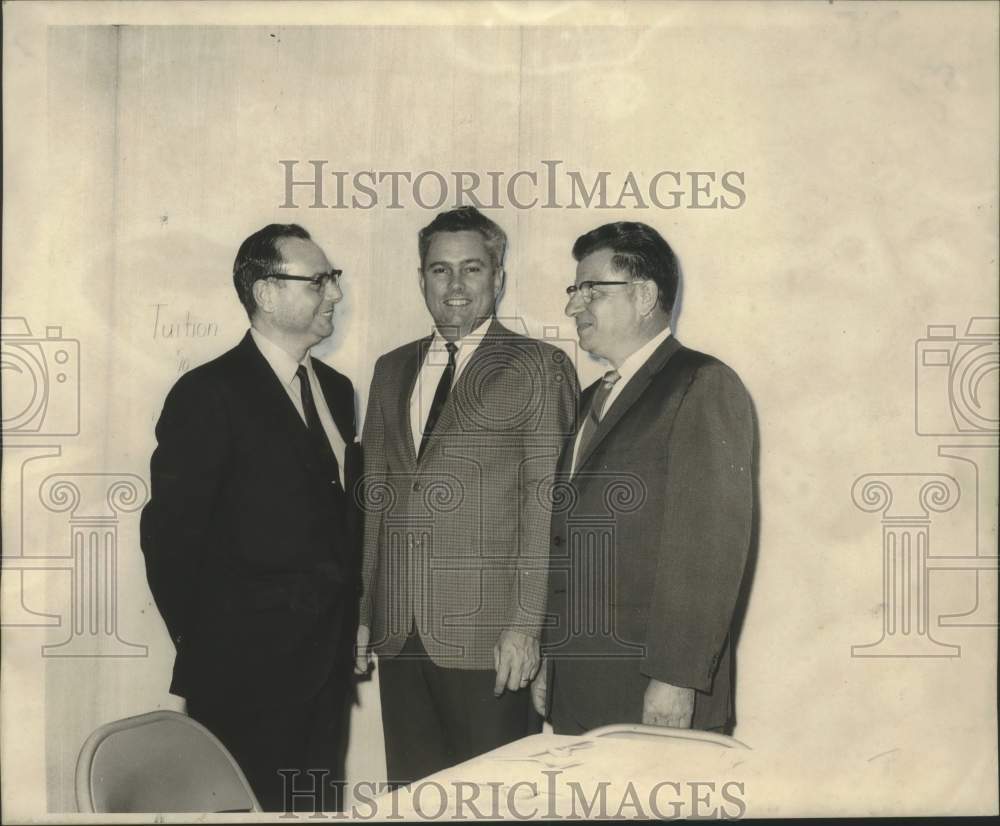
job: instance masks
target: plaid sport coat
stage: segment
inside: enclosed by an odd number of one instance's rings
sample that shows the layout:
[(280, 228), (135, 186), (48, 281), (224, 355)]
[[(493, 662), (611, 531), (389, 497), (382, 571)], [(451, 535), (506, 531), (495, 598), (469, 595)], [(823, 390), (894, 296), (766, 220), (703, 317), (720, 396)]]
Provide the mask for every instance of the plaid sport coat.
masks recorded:
[(441, 667), (493, 670), (493, 648), (502, 630), (514, 629), (539, 638), (546, 601), (551, 510), (545, 485), (551, 483), (563, 441), (574, 429), (579, 390), (573, 360), (558, 347), (511, 332), (494, 319), (451, 391), (422, 457), (418, 462), (410, 424), (410, 402), (432, 337), (409, 343), (381, 357), (375, 367), (363, 432), (364, 474), (358, 493), (365, 512), (360, 623), (371, 628), (371, 645), (380, 656), (397, 656), (414, 621), (430, 658)]

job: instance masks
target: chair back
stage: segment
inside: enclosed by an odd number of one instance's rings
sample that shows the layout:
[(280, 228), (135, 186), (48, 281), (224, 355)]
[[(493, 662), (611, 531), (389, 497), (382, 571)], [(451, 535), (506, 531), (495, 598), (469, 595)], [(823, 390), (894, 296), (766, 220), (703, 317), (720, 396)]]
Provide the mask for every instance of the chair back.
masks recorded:
[(83, 745), (76, 765), (76, 795), (79, 811), (102, 813), (260, 812), (260, 807), (240, 767), (219, 740), (202, 725), (189, 717), (174, 711), (160, 710), (108, 723), (95, 730)]

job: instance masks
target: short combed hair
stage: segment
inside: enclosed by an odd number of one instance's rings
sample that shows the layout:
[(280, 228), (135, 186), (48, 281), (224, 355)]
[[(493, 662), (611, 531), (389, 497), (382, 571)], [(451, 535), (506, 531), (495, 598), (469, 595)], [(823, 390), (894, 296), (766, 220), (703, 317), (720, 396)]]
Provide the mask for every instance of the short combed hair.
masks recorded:
[(237, 253), (233, 268), (233, 282), (239, 298), (251, 321), (258, 307), (253, 294), (253, 286), (255, 282), (274, 273), (284, 262), (277, 243), (280, 239), (289, 237), (311, 240), (310, 234), (302, 227), (296, 224), (269, 224), (251, 235), (243, 241)]
[(507, 237), (503, 229), (493, 221), (471, 206), (463, 206), (452, 210), (438, 214), (432, 222), (419, 231), (418, 242), (421, 270), (423, 268), (433, 235), (440, 232), (452, 232), (471, 231), (478, 232), (484, 239), (486, 246), (492, 257), (494, 267), (499, 269), (503, 264), (507, 241)]
[(589, 255), (605, 248), (613, 252), (612, 263), (615, 268), (637, 280), (652, 280), (657, 285), (659, 303), (665, 312), (670, 313), (676, 300), (679, 280), (679, 270), (676, 256), (667, 241), (653, 228), (643, 223), (623, 221), (605, 224), (582, 235), (575, 242), (572, 251), (573, 257), (578, 262)]

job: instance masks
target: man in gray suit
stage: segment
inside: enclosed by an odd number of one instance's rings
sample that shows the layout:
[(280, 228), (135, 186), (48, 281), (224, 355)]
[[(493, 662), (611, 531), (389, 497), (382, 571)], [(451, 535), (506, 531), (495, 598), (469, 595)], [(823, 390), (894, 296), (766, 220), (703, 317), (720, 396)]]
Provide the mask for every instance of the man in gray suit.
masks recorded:
[(383, 355), (375, 366), (363, 434), (366, 509), (357, 671), (365, 672), (370, 649), (379, 655), (380, 687), (389, 781), (409, 782), (541, 729), (541, 721), (532, 710), (528, 687), (539, 666), (539, 641), (546, 597), (550, 517), (543, 486), (551, 480), (563, 441), (573, 430), (578, 387), (572, 361), (557, 347), (512, 332), (495, 319), (495, 306), (503, 285), (506, 237), (500, 227), (472, 207), (440, 213), (419, 235), (419, 285), (435, 326), (431, 335)]
[(537, 709), (548, 712), (556, 733), (575, 734), (610, 723), (635, 723), (728, 731), (733, 721), (732, 663), (737, 606), (754, 531), (755, 426), (750, 398), (736, 374), (719, 360), (681, 346), (669, 326), (678, 286), (678, 266), (672, 249), (656, 231), (641, 222), (617, 222), (581, 235), (572, 249), (578, 265), (566, 312), (575, 320), (581, 347), (607, 362), (611, 369), (583, 393), (580, 430), (567, 442), (559, 465), (564, 487), (553, 518), (548, 622), (544, 642), (547, 663), (532, 687)]

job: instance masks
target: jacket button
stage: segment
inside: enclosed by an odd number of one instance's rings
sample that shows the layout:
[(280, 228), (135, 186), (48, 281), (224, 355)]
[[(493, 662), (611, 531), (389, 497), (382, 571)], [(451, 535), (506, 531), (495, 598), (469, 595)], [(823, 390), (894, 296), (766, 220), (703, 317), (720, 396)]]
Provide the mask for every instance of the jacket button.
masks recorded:
[(414, 482), (412, 488), (413, 492), (419, 492), (422, 488), (421, 484), (418, 482)]
[(562, 539), (559, 535), (555, 536), (553, 540), (553, 544), (558, 547), (559, 545), (560, 547), (562, 543)]

